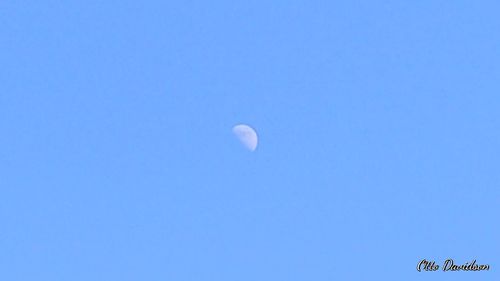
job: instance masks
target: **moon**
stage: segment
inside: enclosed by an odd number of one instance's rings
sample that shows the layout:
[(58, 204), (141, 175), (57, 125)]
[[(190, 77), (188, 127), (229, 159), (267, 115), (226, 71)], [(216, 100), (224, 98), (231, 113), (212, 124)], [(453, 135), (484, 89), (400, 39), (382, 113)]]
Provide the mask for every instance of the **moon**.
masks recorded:
[(239, 140), (245, 147), (251, 151), (255, 151), (257, 147), (258, 143), (258, 137), (256, 131), (251, 127), (247, 125), (243, 124), (239, 124), (239, 125), (234, 126), (232, 130), (233, 132)]

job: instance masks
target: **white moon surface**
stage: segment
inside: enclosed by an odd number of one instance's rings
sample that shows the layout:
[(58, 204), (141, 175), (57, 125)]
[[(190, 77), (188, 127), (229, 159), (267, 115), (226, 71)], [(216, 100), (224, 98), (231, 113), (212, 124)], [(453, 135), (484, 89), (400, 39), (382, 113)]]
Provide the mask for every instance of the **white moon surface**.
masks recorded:
[(233, 132), (239, 140), (245, 147), (251, 151), (255, 151), (257, 147), (258, 143), (258, 137), (256, 131), (251, 127), (247, 125), (243, 124), (239, 124), (239, 125), (234, 126), (232, 130)]

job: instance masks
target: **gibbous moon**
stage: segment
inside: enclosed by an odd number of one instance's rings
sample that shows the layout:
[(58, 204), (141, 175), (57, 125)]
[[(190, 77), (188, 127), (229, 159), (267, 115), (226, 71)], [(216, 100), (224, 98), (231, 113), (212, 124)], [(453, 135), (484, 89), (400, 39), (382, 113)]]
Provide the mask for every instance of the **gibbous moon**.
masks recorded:
[(255, 130), (249, 126), (244, 124), (240, 124), (233, 127), (232, 131), (244, 146), (251, 151), (255, 151), (256, 148), (258, 144), (258, 138), (257, 134)]

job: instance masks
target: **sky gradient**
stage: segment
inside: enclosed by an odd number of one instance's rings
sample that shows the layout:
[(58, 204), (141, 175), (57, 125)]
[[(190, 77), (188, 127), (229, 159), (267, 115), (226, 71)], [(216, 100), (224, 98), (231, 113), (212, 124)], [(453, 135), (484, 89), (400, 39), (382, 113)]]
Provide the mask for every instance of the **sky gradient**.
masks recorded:
[[(0, 1), (0, 280), (109, 280), (218, 280), (500, 280), (500, 190), (500, 24), (499, 1), (192, 1)], [(423, 258), (441, 263), (449, 257), (461, 264), (474, 260), (492, 266), (489, 272), (416, 272), (417, 263)], [(238, 123), (250, 124), (259, 133), (259, 145), (254, 153), (243, 148), (230, 130)]]

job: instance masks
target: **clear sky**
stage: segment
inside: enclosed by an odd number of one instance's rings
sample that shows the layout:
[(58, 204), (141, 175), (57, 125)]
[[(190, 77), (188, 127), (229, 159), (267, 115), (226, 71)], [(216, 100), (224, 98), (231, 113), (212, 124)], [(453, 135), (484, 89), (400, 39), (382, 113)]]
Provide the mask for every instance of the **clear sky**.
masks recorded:
[[(219, 281), (274, 280), (500, 280), (500, 35), (499, 1), (62, 1), (0, 1), (0, 280), (25, 280), (119, 280), (213, 280)], [(442, 264), (448, 257), (460, 264), (474, 260), (491, 266), (490, 272), (416, 272), (416, 264), (423, 258)], [(256, 127), (260, 143), (255, 153), (244, 149), (230, 129), (240, 122)]]

